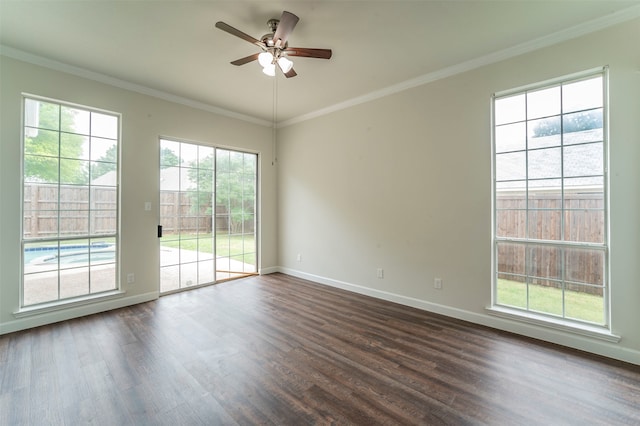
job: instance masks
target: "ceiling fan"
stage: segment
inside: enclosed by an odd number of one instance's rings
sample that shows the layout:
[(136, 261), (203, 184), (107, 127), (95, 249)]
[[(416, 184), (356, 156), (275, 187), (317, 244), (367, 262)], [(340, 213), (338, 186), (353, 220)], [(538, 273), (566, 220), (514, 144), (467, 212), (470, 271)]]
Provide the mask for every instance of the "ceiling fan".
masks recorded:
[(253, 54), (236, 60), (231, 62), (231, 64), (238, 66), (257, 60), (263, 68), (263, 72), (270, 76), (275, 76), (275, 71), (276, 65), (288, 79), (297, 75), (293, 67), (292, 61), (288, 59), (288, 56), (293, 56), (326, 59), (330, 59), (333, 52), (329, 49), (306, 48), (288, 47), (288, 38), (296, 25), (299, 19), (295, 14), (285, 11), (284, 10), (280, 19), (270, 19), (267, 24), (271, 32), (264, 35), (259, 40), (221, 21), (217, 22), (214, 26), (232, 35), (236, 36), (261, 48), (262, 52)]

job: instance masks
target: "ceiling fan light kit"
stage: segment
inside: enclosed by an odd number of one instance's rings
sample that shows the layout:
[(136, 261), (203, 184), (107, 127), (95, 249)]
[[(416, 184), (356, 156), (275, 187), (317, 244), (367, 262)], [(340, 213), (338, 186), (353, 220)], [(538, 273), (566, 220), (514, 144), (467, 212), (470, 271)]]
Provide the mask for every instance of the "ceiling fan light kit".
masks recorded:
[(217, 22), (214, 26), (228, 33), (251, 43), (261, 48), (262, 52), (245, 57), (231, 62), (231, 64), (238, 66), (257, 60), (263, 69), (263, 73), (270, 76), (275, 76), (276, 65), (288, 79), (297, 75), (293, 67), (293, 62), (286, 56), (293, 56), (326, 59), (330, 59), (333, 52), (329, 49), (305, 48), (292, 48), (288, 47), (288, 38), (299, 20), (297, 16), (284, 10), (280, 19), (270, 19), (267, 24), (271, 32), (265, 35), (259, 40), (221, 21)]

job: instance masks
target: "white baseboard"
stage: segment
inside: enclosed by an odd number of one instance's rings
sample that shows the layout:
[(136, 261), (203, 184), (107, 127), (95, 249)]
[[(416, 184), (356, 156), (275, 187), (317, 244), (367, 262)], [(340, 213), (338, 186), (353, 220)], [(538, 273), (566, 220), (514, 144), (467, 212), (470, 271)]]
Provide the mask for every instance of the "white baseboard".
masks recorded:
[(614, 343), (583, 335), (487, 314), (473, 312), (389, 292), (378, 290), (293, 269), (279, 266), (278, 271), (293, 276), (326, 285), (388, 301), (442, 315), (501, 330), (588, 352), (634, 364), (640, 365), (640, 352)]
[(276, 266), (272, 267), (264, 268), (261, 268), (259, 271), (260, 276), (261, 275), (265, 275), (278, 272), (280, 271), (280, 268)]
[(21, 317), (11, 321), (0, 324), (0, 335), (54, 323), (71, 319), (94, 314), (124, 307), (157, 299), (159, 295), (157, 291), (138, 295), (107, 300), (99, 302), (71, 307), (70, 308), (47, 312), (40, 314)]

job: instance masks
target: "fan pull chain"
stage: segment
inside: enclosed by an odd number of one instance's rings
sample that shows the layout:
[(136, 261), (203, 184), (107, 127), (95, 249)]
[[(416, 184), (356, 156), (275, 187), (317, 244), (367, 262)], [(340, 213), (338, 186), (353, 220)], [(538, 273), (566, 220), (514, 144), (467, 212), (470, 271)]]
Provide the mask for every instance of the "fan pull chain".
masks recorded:
[(273, 101), (272, 110), (273, 114), (272, 121), (272, 167), (277, 163), (277, 144), (276, 140), (277, 136), (277, 86), (278, 74), (273, 78), (273, 97), (272, 95)]

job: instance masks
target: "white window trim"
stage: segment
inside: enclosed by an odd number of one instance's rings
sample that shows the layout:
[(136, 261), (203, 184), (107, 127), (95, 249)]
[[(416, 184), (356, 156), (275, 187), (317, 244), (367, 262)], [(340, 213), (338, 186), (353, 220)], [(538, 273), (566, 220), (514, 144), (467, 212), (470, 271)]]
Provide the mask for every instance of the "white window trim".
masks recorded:
[[(122, 288), (120, 277), (120, 241), (121, 219), (121, 172), (122, 114), (117, 112), (28, 93), (24, 91), (21, 95), (21, 129), (20, 133), (21, 157), (21, 179), (20, 202), (21, 219), (20, 228), (21, 254), (19, 296), (19, 307), (13, 314), (15, 318), (20, 318), (69, 309), (75, 307), (101, 302), (123, 297), (127, 293)], [(24, 264), (23, 259), (24, 253), (23, 246), (25, 242), (24, 237), (24, 159), (25, 123), (25, 109), (24, 105), (26, 99), (55, 103), (62, 106), (87, 110), (91, 112), (102, 113), (118, 117), (118, 158), (117, 167), (116, 196), (117, 203), (116, 218), (117, 229), (114, 235), (109, 235), (105, 237), (114, 237), (116, 241), (116, 250), (115, 271), (116, 287), (112, 290), (28, 305), (24, 306)]]
[[(492, 177), (491, 196), (492, 232), (491, 267), (492, 274), (491, 287), (491, 306), (484, 309), (488, 314), (499, 317), (594, 338), (616, 343), (620, 341), (621, 337), (612, 333), (611, 314), (611, 280), (609, 264), (610, 242), (610, 233), (609, 212), (610, 206), (609, 191), (609, 93), (608, 86), (609, 79), (608, 66), (604, 66), (504, 91), (493, 93), (491, 107), (491, 138), (492, 148), (491, 163)], [(605, 252), (604, 261), (604, 271), (605, 284), (603, 292), (604, 325), (599, 325), (537, 312), (496, 304), (497, 288), (497, 242), (523, 242), (522, 238), (496, 238), (496, 184), (495, 119), (495, 98), (504, 97), (590, 77), (601, 73), (603, 80), (603, 151), (604, 219), (605, 223), (604, 234), (604, 240), (603, 244), (575, 243), (566, 244), (582, 248), (602, 247)], [(555, 241), (550, 243), (559, 243)]]

